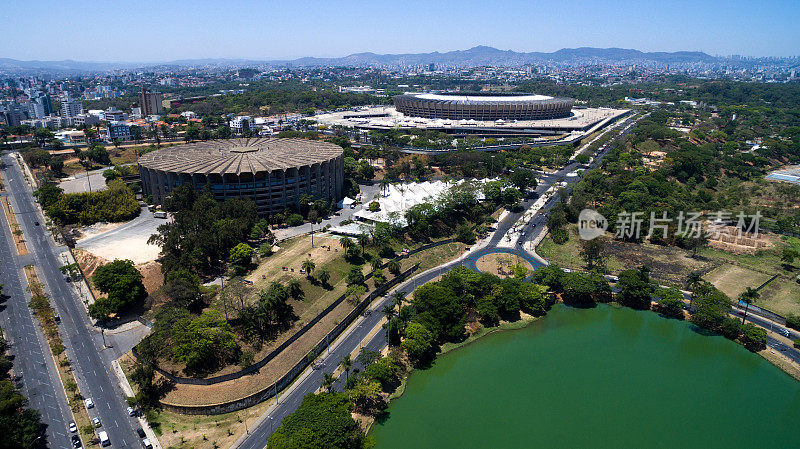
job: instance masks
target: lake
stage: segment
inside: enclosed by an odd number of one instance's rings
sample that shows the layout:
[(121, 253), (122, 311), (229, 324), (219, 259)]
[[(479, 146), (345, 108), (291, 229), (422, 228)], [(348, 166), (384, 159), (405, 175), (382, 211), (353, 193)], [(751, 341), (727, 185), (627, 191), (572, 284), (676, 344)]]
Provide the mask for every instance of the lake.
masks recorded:
[(432, 368), (413, 373), (403, 396), (389, 405), (389, 418), (371, 430), (379, 449), (408, 448), (613, 447), (618, 448), (671, 447), (797, 447), (800, 436), (800, 384), (756, 354), (724, 338), (698, 334), (689, 323), (663, 318), (654, 313), (601, 305), (593, 309), (575, 309), (558, 304), (546, 316), (525, 329), (498, 333), (438, 358)]

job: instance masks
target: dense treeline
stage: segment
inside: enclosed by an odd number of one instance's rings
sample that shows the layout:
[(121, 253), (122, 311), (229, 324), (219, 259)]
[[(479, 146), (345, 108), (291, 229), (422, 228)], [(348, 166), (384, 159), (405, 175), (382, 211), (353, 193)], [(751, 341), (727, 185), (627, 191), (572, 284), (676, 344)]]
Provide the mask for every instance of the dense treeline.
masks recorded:
[(257, 115), (270, 115), (291, 112), (302, 112), (306, 114), (312, 114), (315, 109), (326, 110), (379, 103), (383, 102), (380, 98), (365, 94), (343, 93), (329, 89), (314, 91), (308, 86), (287, 89), (283, 87), (274, 85), (264, 90), (254, 90), (238, 94), (211, 97), (199, 102), (183, 105), (169, 112), (179, 112), (190, 110), (202, 115), (244, 114)]
[(97, 192), (73, 193), (64, 193), (62, 189), (54, 184), (48, 183), (43, 184), (36, 192), (36, 196), (48, 216), (60, 225), (74, 224), (89, 225), (98, 222), (119, 222), (131, 220), (140, 214), (140, 206), (133, 193), (121, 180), (112, 180), (107, 183), (107, 189)]
[(230, 253), (231, 248), (248, 239), (257, 220), (255, 204), (250, 200), (245, 198), (228, 199), (222, 202), (215, 201), (210, 190), (197, 191), (190, 186), (180, 186), (172, 191), (170, 197), (164, 206), (173, 213), (173, 221), (159, 226), (158, 233), (152, 236), (148, 241), (161, 246), (162, 270), (165, 274), (177, 269), (184, 269), (191, 272), (203, 273), (219, 267), (219, 262), (226, 259)]
[[(655, 111), (636, 125), (631, 134), (615, 142), (599, 169), (589, 171), (573, 189), (573, 196), (566, 208), (552, 212), (550, 219), (563, 213), (567, 220), (574, 222), (579, 211), (585, 207), (595, 208), (612, 222), (623, 212), (642, 212), (643, 223), (640, 239), (648, 235), (651, 213), (660, 219), (665, 212), (673, 221), (665, 240), (661, 230), (657, 228), (651, 241), (672, 243), (691, 247), (691, 243), (674, 237), (676, 219), (682, 211), (727, 211), (734, 222), (739, 211), (751, 216), (759, 208), (765, 216), (776, 218), (786, 227), (796, 226), (796, 212), (793, 208), (783, 209), (770, 202), (753, 200), (759, 189), (745, 189), (745, 183), (759, 181), (775, 163), (800, 161), (800, 136), (787, 129), (789, 138), (778, 145), (765, 146), (752, 152), (743, 152), (740, 142), (727, 140), (723, 132), (708, 137), (694, 133), (687, 137), (679, 134), (666, 125), (676, 117), (664, 111)], [(777, 193), (783, 192), (800, 191), (795, 185), (776, 185)], [(663, 154), (656, 164), (647, 164), (658, 151)]]

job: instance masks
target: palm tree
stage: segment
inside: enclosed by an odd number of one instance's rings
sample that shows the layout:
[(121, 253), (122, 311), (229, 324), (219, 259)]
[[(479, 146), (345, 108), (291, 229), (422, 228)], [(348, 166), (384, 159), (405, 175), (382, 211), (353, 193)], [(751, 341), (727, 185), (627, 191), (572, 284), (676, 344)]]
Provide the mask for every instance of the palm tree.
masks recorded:
[(746, 287), (748, 288), (739, 296), (740, 301), (745, 302), (746, 306), (744, 314), (742, 317), (742, 323), (743, 325), (749, 308), (749, 305), (760, 297), (760, 295), (757, 290), (750, 287)]
[(395, 274), (395, 275), (399, 273), (401, 268), (400, 263), (395, 259), (393, 259), (388, 262), (387, 267), (390, 273)]
[(302, 262), (301, 267), (302, 269), (306, 271), (306, 275), (307, 277), (311, 277), (311, 273), (315, 270), (316, 266), (314, 262), (311, 259), (307, 258)]
[(346, 375), (346, 381), (349, 380), (349, 373), (352, 367), (352, 362), (351, 355), (347, 354), (342, 360), (339, 365), (344, 371)]
[(336, 380), (332, 375), (328, 373), (324, 373), (323, 378), (321, 385), (321, 388), (325, 390), (330, 394), (333, 390), (333, 386)]
[(342, 237), (344, 238), (340, 239), (340, 244), (345, 251), (345, 254), (348, 254), (349, 250), (350, 250), (355, 246), (355, 242), (351, 239), (348, 237)]
[(695, 296), (695, 292), (702, 282), (702, 273), (696, 270), (689, 273), (686, 283), (688, 289), (691, 290), (690, 299), (689, 310), (692, 311), (692, 303)]
[(291, 279), (287, 284), (286, 290), (289, 295), (294, 298), (299, 300), (303, 295), (303, 291), (301, 285), (297, 279)]
[(391, 299), (394, 307), (398, 307), (402, 305), (402, 303), (406, 300), (406, 296), (405, 292), (401, 291), (397, 291), (392, 294)]
[(365, 248), (367, 247), (370, 241), (369, 235), (366, 234), (366, 233), (362, 233), (358, 235), (357, 240), (359, 245)]
[(323, 268), (318, 272), (317, 277), (322, 284), (324, 285), (328, 284), (328, 283), (330, 279), (330, 272), (326, 269)]
[(393, 320), (396, 314), (394, 306), (386, 305), (382, 310), (383, 314), (387, 317), (386, 329), (386, 333), (387, 345), (391, 346), (390, 338), (389, 337), (389, 333), (391, 326)]
[(385, 177), (381, 179), (379, 185), (381, 189), (383, 196), (387, 195), (386, 194), (386, 191), (389, 185), (391, 184), (389, 180)]
[(382, 260), (379, 256), (375, 255), (373, 255), (370, 261), (371, 267), (375, 270), (379, 269), (382, 265)]

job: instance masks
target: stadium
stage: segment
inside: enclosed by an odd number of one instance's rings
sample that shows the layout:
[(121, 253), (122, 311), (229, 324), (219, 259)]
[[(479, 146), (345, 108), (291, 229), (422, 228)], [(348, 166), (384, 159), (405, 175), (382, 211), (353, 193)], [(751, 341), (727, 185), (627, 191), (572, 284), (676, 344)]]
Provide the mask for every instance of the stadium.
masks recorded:
[(234, 139), (191, 143), (162, 149), (146, 154), (139, 159), (139, 169), (142, 181), (143, 194), (151, 196), (154, 204), (162, 205), (173, 189), (182, 185), (190, 185), (197, 189), (210, 188), (215, 198), (220, 201), (228, 198), (245, 197), (254, 200), (260, 216), (296, 207), (301, 196), (305, 195), (334, 202), (342, 198), (344, 162), (342, 148), (332, 143), (297, 139), (256, 138), (252, 139)]
[(559, 98), (542, 95), (518, 94), (483, 93), (407, 93), (393, 97), (395, 107), (397, 111), (407, 116), (436, 119), (489, 121), (546, 120), (569, 117), (575, 101), (569, 98)]

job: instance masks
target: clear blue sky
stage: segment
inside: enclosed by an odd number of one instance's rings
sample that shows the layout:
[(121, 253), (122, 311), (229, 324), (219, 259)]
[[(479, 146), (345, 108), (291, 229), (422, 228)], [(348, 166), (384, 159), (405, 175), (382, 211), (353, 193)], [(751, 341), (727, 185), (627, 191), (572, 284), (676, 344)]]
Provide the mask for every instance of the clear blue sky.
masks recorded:
[(229, 1), (137, 0), (131, 1), (11, 0), (0, 7), (1, 28), (0, 57), (20, 59), (69, 59), (93, 61), (161, 61), (189, 58), (221, 57), (276, 59), (310, 56), (343, 56), (355, 52), (400, 53), (459, 50), (482, 44), (517, 51), (547, 51), (580, 46), (633, 48), (645, 51), (703, 51), (714, 55), (783, 56), (800, 54), (800, 0), (705, 0), (685, 1), (655, 0), (469, 0), (315, 1), (303, 0)]

